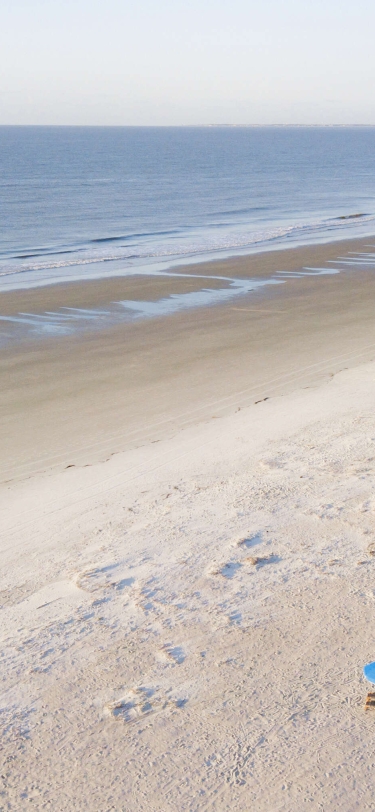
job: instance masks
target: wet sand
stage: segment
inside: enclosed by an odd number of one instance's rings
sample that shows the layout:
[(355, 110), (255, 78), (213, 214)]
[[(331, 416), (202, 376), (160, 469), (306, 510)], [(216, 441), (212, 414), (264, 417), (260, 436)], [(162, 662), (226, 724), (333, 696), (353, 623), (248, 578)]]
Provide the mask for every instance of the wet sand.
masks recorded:
[[(340, 275), (289, 279), (285, 284), (264, 288), (221, 306), (192, 309), (162, 318), (145, 319), (79, 335), (24, 342), (1, 351), (1, 478), (5, 480), (53, 467), (88, 464), (123, 450), (169, 436), (180, 427), (234, 411), (249, 403), (302, 386), (309, 385), (357, 361), (359, 353), (363, 361), (372, 358), (375, 335), (373, 308), (375, 296), (375, 275), (372, 270), (346, 267)], [(99, 307), (119, 297), (156, 299), (171, 293), (197, 289), (196, 279), (133, 277), (46, 287), (1, 295), (0, 302), (2, 313), (37, 312), (62, 306)], [(330, 268), (329, 261), (350, 251), (369, 250), (369, 239), (265, 254), (190, 267), (194, 274), (268, 278), (278, 270), (296, 271), (307, 265)]]

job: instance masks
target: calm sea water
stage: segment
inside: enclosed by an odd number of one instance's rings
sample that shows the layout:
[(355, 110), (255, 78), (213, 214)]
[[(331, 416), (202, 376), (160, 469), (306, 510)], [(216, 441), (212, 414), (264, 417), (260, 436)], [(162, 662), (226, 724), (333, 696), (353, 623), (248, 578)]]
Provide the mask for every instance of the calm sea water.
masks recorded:
[(375, 128), (146, 128), (0, 127), (0, 289), (75, 279), (164, 270), (177, 264), (286, 246), (375, 234)]

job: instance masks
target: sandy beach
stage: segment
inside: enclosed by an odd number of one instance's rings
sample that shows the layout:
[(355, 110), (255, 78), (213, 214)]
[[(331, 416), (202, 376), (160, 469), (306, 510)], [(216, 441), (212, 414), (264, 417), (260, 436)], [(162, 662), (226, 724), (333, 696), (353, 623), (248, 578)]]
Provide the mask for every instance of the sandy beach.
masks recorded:
[[(2, 350), (1, 421), (1, 525), (2, 739), (0, 809), (108, 812), (230, 811), (374, 810), (372, 745), (375, 711), (363, 709), (367, 690), (361, 667), (375, 657), (371, 623), (374, 611), (375, 349), (375, 279), (371, 267), (351, 267), (349, 260), (336, 275), (295, 276), (217, 307), (204, 307), (78, 335), (15, 343)], [(199, 288), (197, 280), (184, 278), (178, 279), (115, 279), (16, 291), (1, 295), (2, 314), (39, 313), (59, 307), (97, 307), (121, 297), (154, 299)], [(196, 275), (267, 278), (280, 271), (297, 272), (310, 266), (328, 269), (337, 258), (374, 250), (369, 239), (275, 252), (193, 267)]]
[[(233, 299), (223, 306), (193, 308), (162, 318), (145, 319), (70, 336), (12, 343), (1, 350), (0, 381), (0, 444), (3, 451), (0, 472), (0, 479), (5, 481), (54, 466), (62, 470), (68, 465), (82, 465), (105, 459), (111, 454), (170, 436), (176, 429), (231, 412), (256, 400), (290, 391), (296, 386), (308, 386), (352, 363), (372, 358), (375, 331), (373, 312), (375, 285), (372, 267), (343, 265), (339, 275), (328, 276), (281, 277), (283, 284), (271, 285)], [(282, 271), (299, 273), (306, 265), (331, 270), (337, 257), (352, 258), (352, 252), (373, 252), (369, 239), (280, 251), (177, 269), (181, 275), (188, 271), (195, 277), (126, 277), (15, 291), (1, 295), (1, 313), (8, 316), (19, 312), (42, 313), (62, 306), (99, 308), (118, 298), (157, 300), (170, 294), (200, 289), (199, 276), (205, 276), (203, 286), (223, 285), (213, 276), (272, 280)]]

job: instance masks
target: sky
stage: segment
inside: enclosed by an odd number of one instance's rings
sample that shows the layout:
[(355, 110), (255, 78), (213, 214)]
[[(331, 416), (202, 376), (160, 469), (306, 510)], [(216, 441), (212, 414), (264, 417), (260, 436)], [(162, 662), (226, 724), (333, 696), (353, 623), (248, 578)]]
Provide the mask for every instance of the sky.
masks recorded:
[(156, 125), (375, 124), (375, 0), (214, 0), (2, 0), (0, 11), (0, 124)]

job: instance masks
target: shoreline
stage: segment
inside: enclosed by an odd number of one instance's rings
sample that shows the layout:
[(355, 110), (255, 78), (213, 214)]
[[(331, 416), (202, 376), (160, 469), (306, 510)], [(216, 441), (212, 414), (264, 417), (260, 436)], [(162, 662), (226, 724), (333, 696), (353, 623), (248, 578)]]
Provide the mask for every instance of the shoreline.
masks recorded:
[[(309, 386), (346, 365), (355, 364), (359, 355), (364, 361), (372, 359), (375, 336), (373, 317), (375, 278), (372, 269), (344, 267), (338, 276), (308, 276), (288, 279), (287, 283), (263, 288), (221, 305), (189, 309), (165, 317), (151, 318), (63, 337), (20, 342), (1, 351), (0, 439), (3, 452), (0, 477), (3, 481), (55, 467), (89, 464), (126, 449), (157, 441), (188, 425), (241, 408), (248, 403), (268, 397), (274, 392), (287, 392), (304, 382)], [(185, 291), (202, 283), (198, 276), (192, 278), (112, 280), (112, 285), (93, 283), (18, 293), (7, 299), (8, 309), (48, 310), (59, 304), (96, 307), (115, 295), (159, 297), (171, 290)], [(322, 264), (337, 256), (336, 245), (308, 251), (285, 252), (239, 261), (229, 266), (234, 276), (268, 278), (276, 269), (297, 271), (307, 264)], [(222, 266), (201, 267), (203, 275), (223, 273)], [(353, 242), (344, 247), (352, 251)]]
[(367, 247), (368, 241), (374, 241), (373, 249), (375, 249), (375, 233), (365, 237), (355, 237), (326, 241), (304, 245), (267, 248), (258, 252), (241, 255), (236, 254), (223, 258), (214, 258), (189, 262), (180, 262), (160, 271), (126, 272), (107, 276), (67, 281), (47, 281), (36, 286), (6, 290), (0, 289), (0, 304), (8, 311), (14, 300), (37, 302), (39, 297), (42, 301), (59, 302), (64, 291), (74, 296), (74, 291), (90, 287), (98, 292), (100, 302), (100, 291), (112, 286), (117, 295), (124, 292), (128, 284), (131, 291), (135, 283), (147, 287), (153, 282), (167, 278), (172, 279), (187, 272), (198, 276), (233, 275), (233, 271), (242, 279), (244, 275), (253, 277), (264, 276), (279, 270), (296, 270), (301, 268), (306, 261), (317, 263), (336, 259), (340, 251), (346, 252), (352, 249), (361, 249)]
[[(313, 238), (293, 238), (289, 242), (282, 238), (275, 237), (264, 241), (255, 242), (245, 247), (222, 248), (206, 252), (192, 253), (158, 261), (149, 261), (145, 264), (127, 265), (127, 259), (113, 257), (100, 260), (88, 259), (77, 265), (70, 263), (64, 266), (66, 278), (61, 278), (59, 265), (39, 268), (0, 272), (0, 293), (42, 288), (53, 285), (59, 285), (102, 281), (121, 278), (125, 275), (136, 276), (167, 274), (179, 269), (189, 268), (193, 269), (202, 265), (208, 266), (214, 263), (223, 264), (260, 257), (266, 254), (300, 251), (354, 242), (362, 243), (375, 238), (371, 228), (368, 233), (361, 233), (354, 235), (330, 234), (324, 238), (321, 233)], [(369, 215), (342, 215), (336, 219), (355, 223), (357, 217)], [(87, 269), (84, 275), (73, 271), (78, 267)], [(113, 269), (108, 273), (103, 270), (109, 262)], [(56, 278), (43, 275), (54, 270)]]
[(217, 260), (193, 265), (183, 265), (159, 274), (136, 274), (52, 284), (0, 293), (0, 351), (12, 349), (12, 343), (35, 342), (42, 338), (49, 341), (59, 340), (75, 332), (83, 334), (98, 331), (103, 333), (122, 324), (173, 315), (185, 310), (193, 312), (202, 307), (208, 308), (229, 305), (237, 297), (240, 301), (243, 296), (272, 296), (271, 288), (276, 284), (289, 284), (294, 275), (321, 275), (348, 272), (348, 262), (353, 264), (352, 270), (361, 269), (360, 261), (356, 254), (364, 255), (370, 252), (369, 267), (375, 267), (375, 254), (367, 249), (375, 247), (362, 240), (340, 241), (338, 248), (336, 243), (274, 251), (221, 261)]

